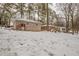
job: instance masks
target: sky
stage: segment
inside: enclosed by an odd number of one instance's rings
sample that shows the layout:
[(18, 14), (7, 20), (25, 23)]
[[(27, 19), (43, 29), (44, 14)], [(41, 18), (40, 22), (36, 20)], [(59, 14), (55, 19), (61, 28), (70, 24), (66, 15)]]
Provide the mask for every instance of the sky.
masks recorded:
[(56, 14), (58, 14), (62, 16), (63, 16), (62, 11), (61, 11), (56, 7), (56, 3), (52, 3), (53, 5), (54, 6), (50, 5), (49, 6), (50, 8), (56, 12)]

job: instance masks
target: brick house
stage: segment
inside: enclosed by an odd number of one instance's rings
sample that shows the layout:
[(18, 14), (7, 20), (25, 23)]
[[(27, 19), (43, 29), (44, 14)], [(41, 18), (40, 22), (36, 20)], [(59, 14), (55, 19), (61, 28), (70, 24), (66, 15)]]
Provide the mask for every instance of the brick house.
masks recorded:
[(32, 20), (22, 19), (17, 19), (13, 21), (13, 28), (17, 30), (21, 30), (30, 31), (41, 31), (41, 22), (36, 21)]

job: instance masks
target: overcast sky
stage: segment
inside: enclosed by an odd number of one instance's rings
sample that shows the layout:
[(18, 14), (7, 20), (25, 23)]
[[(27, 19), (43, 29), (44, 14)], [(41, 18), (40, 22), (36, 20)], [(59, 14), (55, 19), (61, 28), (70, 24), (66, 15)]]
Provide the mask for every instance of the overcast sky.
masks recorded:
[(56, 12), (56, 14), (58, 14), (62, 16), (63, 16), (62, 12), (56, 7), (56, 3), (52, 3), (53, 5), (54, 6), (50, 5), (49, 6), (50, 8)]

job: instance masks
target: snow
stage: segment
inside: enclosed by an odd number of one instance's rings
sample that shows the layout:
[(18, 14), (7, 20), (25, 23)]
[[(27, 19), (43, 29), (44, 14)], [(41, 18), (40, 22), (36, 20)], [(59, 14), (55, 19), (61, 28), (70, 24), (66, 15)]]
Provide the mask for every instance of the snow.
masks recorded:
[(30, 19), (30, 20), (22, 18), (23, 19), (19, 18), (21, 19), (14, 19), (11, 21), (22, 21), (26, 22), (37, 23), (41, 24), (41, 22), (35, 21)]
[(10, 30), (3, 28), (2, 30), (0, 27), (0, 55), (5, 56), (78, 56), (79, 54), (79, 35), (75, 34), (75, 35), (64, 33), (58, 33), (58, 32), (56, 33), (52, 32), (48, 32), (44, 31), (43, 33), (43, 31), (39, 32), (25, 31)]

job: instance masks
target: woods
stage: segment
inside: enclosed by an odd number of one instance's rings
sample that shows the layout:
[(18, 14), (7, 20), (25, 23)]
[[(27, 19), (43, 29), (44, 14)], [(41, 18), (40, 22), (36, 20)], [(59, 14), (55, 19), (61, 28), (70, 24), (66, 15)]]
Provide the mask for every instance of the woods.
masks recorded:
[[(62, 27), (63, 25), (66, 29), (66, 33), (71, 32), (72, 32), (73, 35), (76, 31), (78, 34), (78, 26), (79, 22), (78, 24), (79, 20), (78, 22), (79, 15), (78, 17), (79, 13), (78, 10), (79, 12), (79, 6), (78, 8), (79, 4), (77, 3), (56, 3), (54, 8), (55, 8), (59, 9), (57, 11), (55, 10), (52, 8), (54, 4), (52, 3), (1, 3), (0, 6), (0, 25), (3, 26), (7, 26), (5, 27), (10, 26), (10, 23), (11, 19), (15, 18), (19, 18), (17, 17), (22, 18), (27, 18), (26, 21), (27, 19), (41, 22), (43, 25), (47, 25), (46, 30), (49, 31), (50, 31), (49, 26), (50, 25), (52, 25), (53, 27), (53, 25), (57, 27)], [(56, 12), (58, 12), (58, 11), (62, 13), (61, 14)]]
[(77, 5), (79, 4), (73, 3), (60, 3), (62, 4), (57, 4), (57, 6), (60, 6), (60, 10), (61, 10), (63, 15), (64, 15), (66, 23), (66, 32), (69, 32), (70, 29), (72, 29), (72, 33), (73, 35), (76, 30), (78, 33), (78, 28), (75, 27), (79, 25), (75, 22), (77, 21), (76, 18), (79, 19), (77, 18), (78, 14), (78, 6)]

